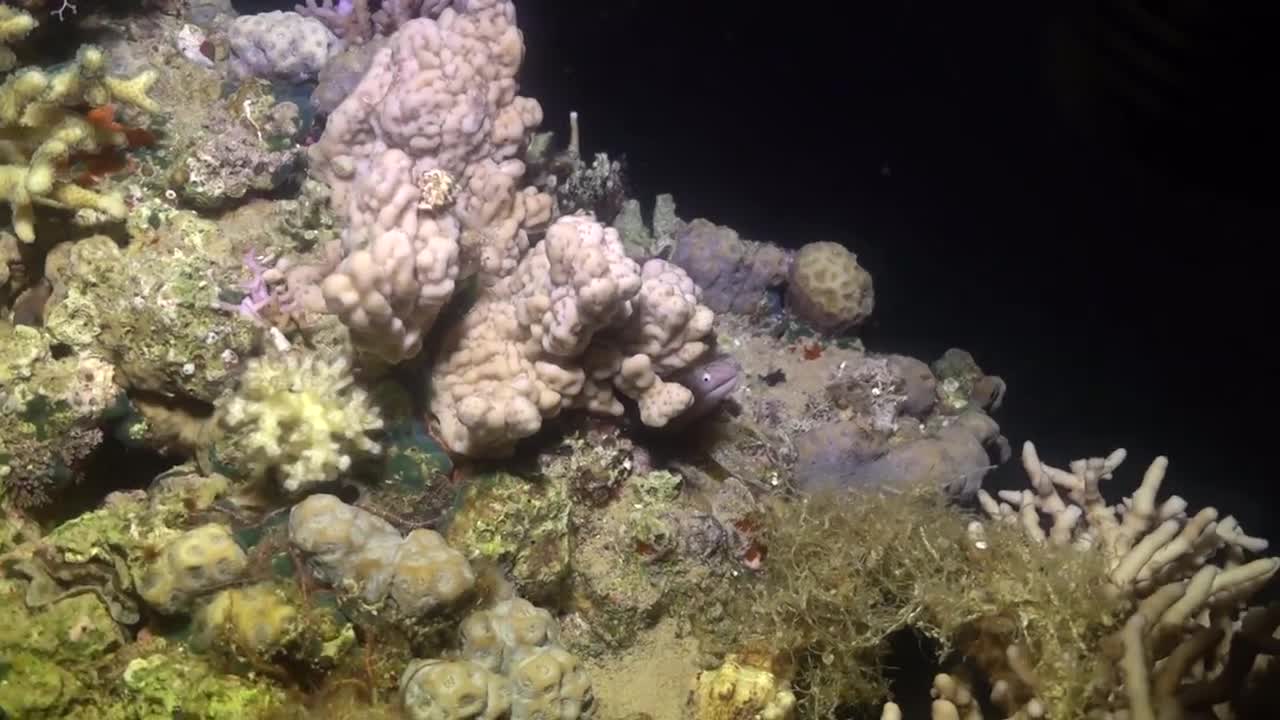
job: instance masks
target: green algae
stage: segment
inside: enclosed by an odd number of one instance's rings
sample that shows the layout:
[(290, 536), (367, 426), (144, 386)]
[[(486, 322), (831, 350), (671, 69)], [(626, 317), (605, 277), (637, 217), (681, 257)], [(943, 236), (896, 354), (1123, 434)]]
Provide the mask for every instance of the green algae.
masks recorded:
[(522, 596), (534, 601), (553, 602), (559, 597), (570, 566), (570, 503), (565, 482), (561, 479), (547, 478), (532, 480), (504, 472), (491, 472), (472, 478), (460, 498), (445, 535), (449, 544), (466, 554), (470, 560), (480, 559), (497, 564), (510, 574)]
[(126, 666), (119, 682), (113, 688), (116, 699), (97, 716), (102, 720), (170, 720), (176, 717), (194, 717), (210, 720), (235, 720), (260, 717), (285, 702), (284, 693), (271, 685), (217, 672), (204, 660), (187, 652), (180, 646), (171, 646), (165, 643), (162, 651), (132, 660)]

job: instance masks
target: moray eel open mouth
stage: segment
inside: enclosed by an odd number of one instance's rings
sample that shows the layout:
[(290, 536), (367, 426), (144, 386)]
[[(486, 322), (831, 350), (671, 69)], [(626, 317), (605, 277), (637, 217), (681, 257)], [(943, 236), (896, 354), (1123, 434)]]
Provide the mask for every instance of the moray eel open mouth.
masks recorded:
[(680, 415), (681, 424), (697, 419), (715, 410), (737, 387), (741, 371), (735, 360), (728, 356), (720, 356), (689, 368), (672, 379), (687, 388), (693, 393), (694, 401), (690, 408)]
[(732, 393), (736, 389), (739, 379), (736, 373), (731, 376), (720, 380), (719, 382), (706, 389), (705, 394), (698, 400), (712, 403), (717, 405)]

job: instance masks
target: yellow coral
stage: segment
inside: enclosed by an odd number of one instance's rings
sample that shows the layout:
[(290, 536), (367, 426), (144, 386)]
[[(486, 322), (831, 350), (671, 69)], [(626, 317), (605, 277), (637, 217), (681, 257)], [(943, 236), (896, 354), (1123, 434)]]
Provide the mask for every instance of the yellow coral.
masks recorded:
[(730, 656), (719, 668), (698, 673), (689, 701), (693, 707), (692, 717), (698, 720), (785, 720), (793, 715), (795, 699), (786, 682), (767, 670), (739, 663), (735, 657)]
[(38, 24), (30, 14), (23, 11), (15, 10), (6, 5), (0, 5), (0, 71), (6, 71), (11, 69), (16, 65), (17, 59), (13, 51), (8, 47), (8, 43), (23, 37), (35, 28)]
[[(74, 108), (86, 105), (96, 107), (118, 102), (154, 113), (160, 108), (146, 93), (157, 78), (154, 70), (145, 71), (132, 78), (107, 77), (104, 51), (94, 45), (81, 46), (73, 61), (51, 72), (29, 66), (9, 74), (0, 86), (0, 197), (10, 204), (14, 233), (24, 242), (34, 242), (34, 204), (74, 211), (87, 210), (115, 220), (123, 220), (128, 211), (120, 195), (98, 193), (58, 179), (56, 171), (76, 153), (97, 153), (106, 148), (124, 146), (127, 141), (122, 131), (92, 123)], [(0, 4), (0, 71), (11, 71), (17, 64), (16, 56), (6, 43), (26, 35), (37, 23), (28, 13)]]
[(196, 596), (236, 579), (247, 568), (247, 558), (226, 526), (211, 523), (192, 529), (166, 544), (162, 553), (138, 581), (138, 593), (148, 604), (162, 612), (170, 613), (181, 610)]
[(837, 243), (824, 241), (810, 243), (801, 248), (793, 261), (786, 296), (788, 306), (792, 312), (819, 331), (832, 334), (839, 334), (862, 324), (872, 313), (874, 306), (874, 290), (871, 276), (857, 261), (856, 255)]
[(266, 655), (286, 642), (298, 629), (298, 613), (270, 583), (262, 583), (244, 588), (233, 588), (220, 591), (197, 613), (197, 636), (203, 642), (211, 644), (221, 641), (230, 641), (234, 647), (260, 655)]

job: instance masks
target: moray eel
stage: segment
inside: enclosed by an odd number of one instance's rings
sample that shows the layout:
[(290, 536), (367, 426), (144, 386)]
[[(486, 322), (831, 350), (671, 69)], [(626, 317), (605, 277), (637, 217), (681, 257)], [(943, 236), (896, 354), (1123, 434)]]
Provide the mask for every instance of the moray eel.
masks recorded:
[(694, 403), (684, 412), (672, 421), (669, 426), (679, 427), (705, 416), (715, 410), (737, 387), (741, 370), (733, 357), (721, 355), (701, 363), (696, 364), (666, 379), (681, 384), (693, 393)]
[(13, 307), (13, 322), (15, 326), (22, 325), (41, 328), (44, 324), (44, 316), (46, 305), (52, 294), (53, 286), (47, 278), (42, 278), (37, 284), (25, 290), (15, 301)]

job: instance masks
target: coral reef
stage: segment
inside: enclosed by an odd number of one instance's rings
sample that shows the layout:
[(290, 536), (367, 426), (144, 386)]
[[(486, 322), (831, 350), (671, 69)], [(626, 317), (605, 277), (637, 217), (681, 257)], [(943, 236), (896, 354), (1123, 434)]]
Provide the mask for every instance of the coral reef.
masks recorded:
[[(301, 8), (240, 17), (226, 0), (192, 0), (168, 10), (80, 5), (75, 36), (96, 40), (48, 70), (18, 65), (39, 4), (0, 5), (0, 182), (14, 228), (0, 242), (0, 716), (19, 718), (417, 718), (700, 720), (902, 716), (909, 691), (925, 690), (935, 718), (1126, 718), (1275, 717), (1277, 607), (1259, 604), (1280, 563), (1227, 514), (1158, 495), (1168, 462), (1158, 457), (1130, 498), (1103, 498), (1124, 451), (1055, 469), (1024, 445), (1028, 490), (982, 491), (985, 477), (1012, 454), (997, 419), (1007, 388), (956, 347), (931, 364), (849, 336), (873, 310), (871, 277), (848, 249), (820, 241), (791, 252), (707, 219), (680, 220), (671, 195), (658, 195), (650, 220), (627, 191), (620, 153), (583, 154), (576, 113), (564, 149), (539, 129), (543, 108), (516, 83), (526, 49), (512, 0), (310, 0)], [(918, 663), (895, 657), (904, 643), (926, 651)]]

